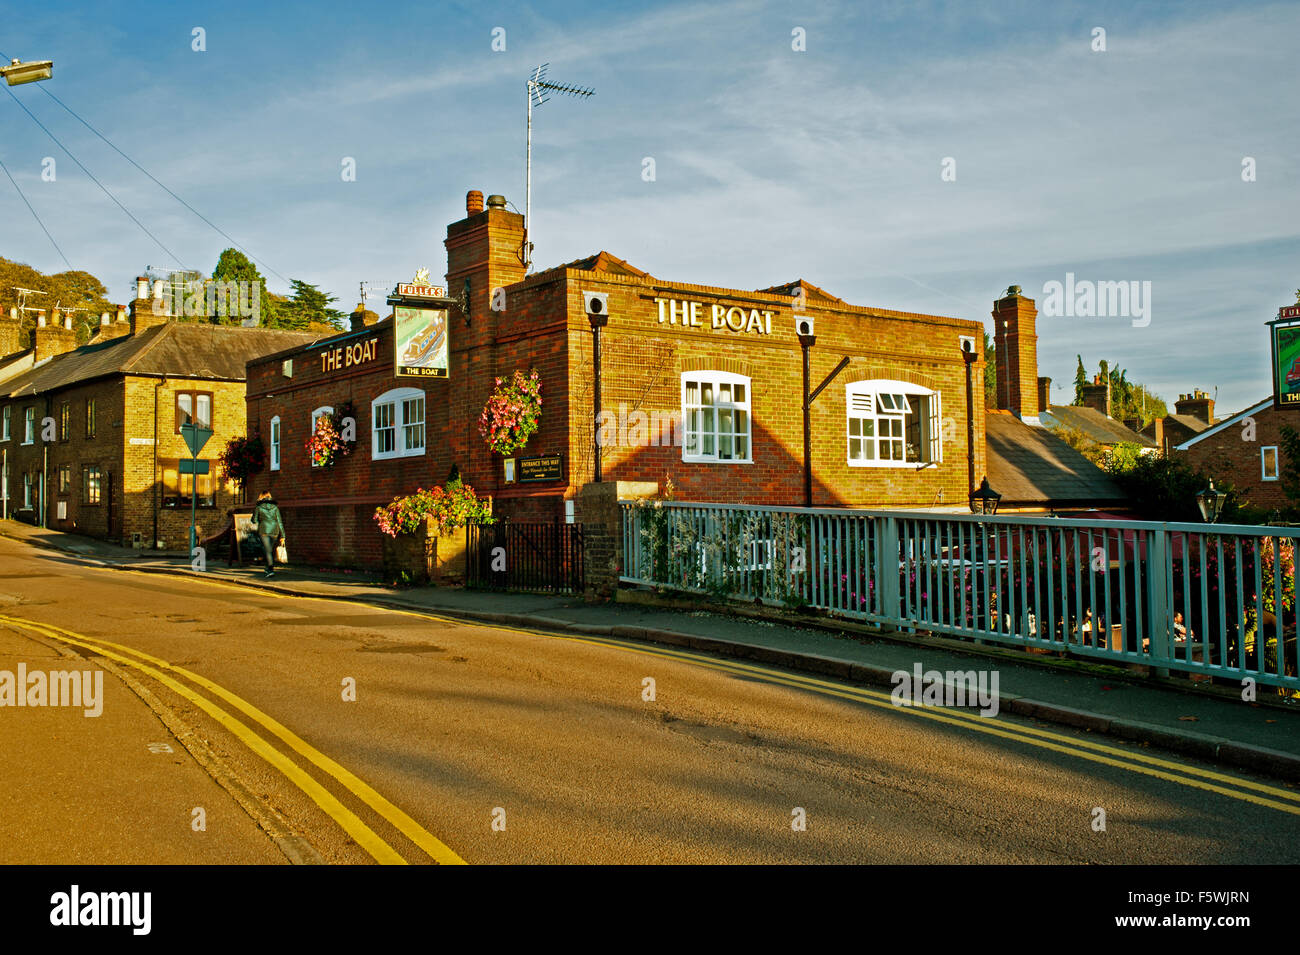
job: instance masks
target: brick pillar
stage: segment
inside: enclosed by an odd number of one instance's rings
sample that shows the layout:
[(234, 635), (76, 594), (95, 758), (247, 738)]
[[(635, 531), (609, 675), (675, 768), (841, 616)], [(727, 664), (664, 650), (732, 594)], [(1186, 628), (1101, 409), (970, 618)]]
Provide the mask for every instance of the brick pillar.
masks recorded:
[(624, 566), (622, 515), (618, 500), (649, 498), (658, 492), (658, 482), (602, 482), (585, 484), (578, 491), (575, 501), (575, 521), (583, 527), (584, 596), (588, 601), (613, 599), (619, 585), (619, 577)]

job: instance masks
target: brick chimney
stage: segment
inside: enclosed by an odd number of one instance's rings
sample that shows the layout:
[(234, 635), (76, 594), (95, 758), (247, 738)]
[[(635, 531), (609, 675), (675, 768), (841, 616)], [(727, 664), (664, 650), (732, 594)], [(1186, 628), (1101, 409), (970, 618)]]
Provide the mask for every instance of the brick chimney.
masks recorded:
[(379, 320), (379, 316), (374, 312), (366, 309), (364, 302), (360, 302), (349, 317), (351, 330), (358, 331), (366, 327), (373, 325)]
[(1209, 397), (1207, 393), (1198, 389), (1191, 394), (1181, 395), (1175, 405), (1175, 414), (1194, 416), (1208, 425), (1214, 423), (1214, 399)]
[(52, 314), (52, 321), (47, 325), (43, 313), (38, 313), (38, 324), (33, 333), (34, 351), (34, 361), (39, 362), (73, 350), (77, 347), (76, 333), (72, 326), (71, 316), (61, 317), (58, 309), (53, 309)]
[[(448, 225), (445, 245), (447, 252), (447, 294), (459, 298), (467, 278), (470, 282), (470, 327), (459, 334), (469, 345), (489, 342), (491, 333), (489, 318), (495, 315), (489, 308), (492, 289), (516, 283), (524, 278), (525, 270), (522, 260), (524, 223), (522, 215), (508, 210), (503, 196), (488, 196), (486, 209), (481, 205), (481, 194), (477, 190), (467, 193), (466, 218)], [(457, 323), (461, 318), (453, 312)]]
[(1036, 308), (1033, 300), (1023, 296), (1019, 286), (1011, 286), (1004, 297), (995, 302), (992, 316), (994, 320), (997, 388), (997, 409), (1009, 411), (1021, 419), (1036, 419), (1039, 412), (1039, 385), (1036, 346)]
[(1050, 395), (1051, 377), (1041, 376), (1038, 379), (1039, 412), (1050, 409)]
[(165, 298), (152, 298), (142, 297), (131, 301), (129, 308), (129, 325), (131, 334), (136, 335), (156, 326), (165, 324), (171, 320), (168, 304)]
[(1110, 418), (1112, 409), (1110, 382), (1108, 362), (1100, 362), (1101, 372), (1094, 377), (1092, 384), (1081, 386), (1081, 404), (1099, 411)]
[(0, 357), (10, 355), (21, 351), (21, 320), (17, 308), (10, 308), (7, 314), (0, 315)]

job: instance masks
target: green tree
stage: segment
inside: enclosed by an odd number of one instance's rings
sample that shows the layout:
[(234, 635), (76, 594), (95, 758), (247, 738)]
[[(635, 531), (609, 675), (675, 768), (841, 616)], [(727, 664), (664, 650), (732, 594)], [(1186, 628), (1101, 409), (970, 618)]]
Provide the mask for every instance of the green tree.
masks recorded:
[(338, 298), (329, 296), (316, 286), (295, 278), (291, 283), (294, 295), (279, 309), (282, 328), (307, 329), (314, 323), (343, 327), (344, 312), (330, 307)]
[(1075, 391), (1073, 404), (1077, 406), (1083, 404), (1083, 389), (1088, 383), (1086, 370), (1082, 361), (1081, 355), (1077, 355), (1077, 367), (1074, 381)]
[[(260, 322), (262, 326), (278, 327), (279, 318), (276, 304), (267, 291), (264, 279), (254, 264), (241, 252), (232, 248), (227, 248), (220, 255), (212, 274), (212, 280), (224, 282), (246, 282), (260, 289), (259, 312)], [(219, 315), (211, 316), (210, 320), (215, 324), (239, 324), (242, 320), (242, 316), (229, 314), (229, 309), (222, 304), (218, 308)]]
[(1279, 451), (1278, 474), (1280, 487), (1289, 500), (1300, 506), (1300, 434), (1289, 425), (1283, 424), (1279, 430)]

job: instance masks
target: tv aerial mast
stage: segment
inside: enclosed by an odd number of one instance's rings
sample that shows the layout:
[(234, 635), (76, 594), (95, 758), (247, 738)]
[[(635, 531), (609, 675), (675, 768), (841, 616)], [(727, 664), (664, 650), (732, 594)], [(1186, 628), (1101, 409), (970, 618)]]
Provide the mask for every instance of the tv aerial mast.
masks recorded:
[(585, 98), (594, 95), (594, 88), (555, 83), (546, 80), (546, 73), (550, 63), (544, 63), (536, 68), (527, 83), (528, 102), (527, 117), (526, 188), (524, 223), (524, 238), (521, 258), (526, 270), (531, 269), (533, 244), (529, 236), (529, 231), (531, 224), (531, 161), (532, 115), (533, 109), (548, 101), (551, 93), (556, 93)]

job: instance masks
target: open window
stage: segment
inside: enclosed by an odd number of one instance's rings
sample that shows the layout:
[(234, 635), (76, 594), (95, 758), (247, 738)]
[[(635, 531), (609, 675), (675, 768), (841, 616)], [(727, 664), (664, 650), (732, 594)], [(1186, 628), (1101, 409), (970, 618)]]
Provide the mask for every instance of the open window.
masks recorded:
[(848, 383), (846, 387), (847, 463), (855, 467), (917, 467), (942, 462), (942, 437), (940, 396), (938, 392), (906, 382), (891, 380), (869, 380)]

